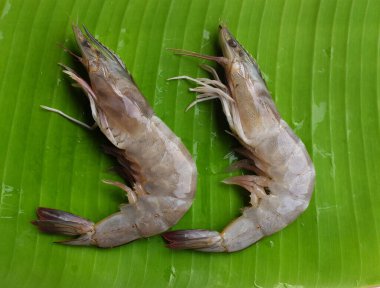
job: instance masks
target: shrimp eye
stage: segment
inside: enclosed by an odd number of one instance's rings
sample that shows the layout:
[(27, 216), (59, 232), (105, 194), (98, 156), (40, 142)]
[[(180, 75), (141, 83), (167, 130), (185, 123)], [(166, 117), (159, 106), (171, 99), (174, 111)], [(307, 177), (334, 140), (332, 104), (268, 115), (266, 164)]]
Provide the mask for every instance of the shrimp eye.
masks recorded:
[(89, 48), (90, 48), (90, 46), (87, 40), (88, 39), (83, 39), (82, 43), (81, 41), (82, 46)]
[(232, 38), (228, 40), (228, 42), (229, 46), (234, 48), (237, 47), (237, 42), (233, 39)]

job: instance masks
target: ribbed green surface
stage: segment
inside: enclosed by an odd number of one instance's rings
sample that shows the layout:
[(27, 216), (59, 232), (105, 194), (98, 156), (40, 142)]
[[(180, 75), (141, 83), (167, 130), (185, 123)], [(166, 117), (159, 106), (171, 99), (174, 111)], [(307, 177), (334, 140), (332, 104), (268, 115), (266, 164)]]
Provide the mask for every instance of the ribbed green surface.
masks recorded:
[[(379, 115), (380, 63), (380, 0), (204, 1), (161, 1), (126, 0), (100, 1), (0, 0), (0, 7), (0, 236), (0, 287), (300, 287), (356, 287), (380, 285), (380, 175)], [(118, 177), (106, 170), (116, 163), (99, 148), (106, 141), (100, 132), (89, 132), (57, 116), (39, 109), (40, 104), (56, 107), (87, 122), (91, 122), (88, 105), (82, 92), (72, 87), (56, 63), (62, 62), (72, 66), (77, 65), (57, 44), (76, 50), (70, 26), (72, 22), (86, 25), (101, 41), (120, 55), (156, 112), (182, 139), (196, 160), (199, 174), (197, 196), (191, 209), (175, 228), (197, 228), (220, 229), (237, 216), (247, 197), (243, 190), (219, 183), (229, 175), (223, 171), (235, 157), (229, 152), (237, 143), (223, 131), (228, 128), (218, 103), (204, 103), (185, 113), (185, 108), (195, 96), (187, 91), (189, 84), (185, 82), (167, 82), (167, 78), (179, 75), (199, 76), (204, 74), (197, 65), (201, 60), (175, 56), (165, 48), (181, 48), (214, 55), (219, 52), (216, 44), (219, 21), (226, 23), (242, 44), (256, 57), (283, 118), (291, 125), (306, 145), (315, 163), (317, 178), (315, 192), (308, 210), (294, 223), (282, 231), (241, 252), (232, 254), (208, 254), (167, 250), (158, 236), (113, 249), (78, 248), (61, 246), (51, 243), (61, 237), (41, 234), (28, 222), (35, 219), (35, 207), (42, 206), (63, 209), (97, 221), (116, 211), (123, 198), (120, 192), (101, 183), (101, 179)]]

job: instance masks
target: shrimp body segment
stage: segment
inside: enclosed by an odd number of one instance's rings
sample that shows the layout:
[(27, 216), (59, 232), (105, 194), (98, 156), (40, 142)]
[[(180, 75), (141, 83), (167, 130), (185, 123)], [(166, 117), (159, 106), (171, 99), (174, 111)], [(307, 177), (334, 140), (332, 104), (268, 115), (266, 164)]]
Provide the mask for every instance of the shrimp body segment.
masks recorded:
[(215, 61), (224, 68), (227, 84), (222, 83), (213, 68), (207, 66), (203, 67), (214, 76), (215, 80), (203, 78), (194, 79), (187, 76), (176, 77), (173, 79), (186, 79), (195, 82), (201, 86), (190, 89), (198, 93), (197, 98), (191, 105), (205, 100), (219, 98), (221, 103), (232, 133), (243, 146), (237, 150), (246, 158), (232, 165), (236, 168), (242, 168), (252, 171), (257, 175), (246, 175), (234, 177), (224, 180), (224, 183), (243, 186), (251, 195), (250, 207), (243, 208), (242, 215), (227, 226), (222, 232), (203, 230), (184, 230), (168, 232), (162, 236), (169, 242), (168, 247), (178, 249), (191, 249), (210, 252), (231, 252), (244, 249), (264, 237), (272, 234), (284, 228), (292, 222), (308, 207), (314, 186), (315, 172), (313, 164), (304, 145), (287, 124), (280, 116), (255, 61), (235, 39), (225, 26), (220, 26), (219, 39), (224, 57), (209, 56), (181, 50), (174, 50), (179, 54), (197, 57)]
[(71, 69), (64, 66), (64, 73), (68, 74), (87, 94), (90, 104), (93, 118), (100, 129), (112, 144), (111, 148), (106, 146), (106, 152), (116, 157), (121, 166), (119, 170), (126, 180), (131, 183), (131, 187), (119, 182), (109, 181), (103, 182), (119, 187), (124, 190), (130, 203), (120, 205), (120, 211), (115, 213), (95, 224), (78, 216), (59, 210), (44, 208), (38, 208), (37, 212), (38, 220), (33, 222), (42, 231), (66, 235), (75, 235), (79, 237), (61, 243), (72, 245), (92, 245), (102, 247), (112, 247), (121, 245), (137, 239), (151, 236), (164, 232), (179, 221), (190, 207), (195, 194), (197, 174), (195, 164), (186, 148), (175, 134), (154, 114), (152, 109), (137, 87), (122, 61), (112, 52), (97, 40), (86, 30), (84, 35), (78, 27), (72, 27), (82, 56), (77, 56), (88, 72), (90, 83), (82, 79)]

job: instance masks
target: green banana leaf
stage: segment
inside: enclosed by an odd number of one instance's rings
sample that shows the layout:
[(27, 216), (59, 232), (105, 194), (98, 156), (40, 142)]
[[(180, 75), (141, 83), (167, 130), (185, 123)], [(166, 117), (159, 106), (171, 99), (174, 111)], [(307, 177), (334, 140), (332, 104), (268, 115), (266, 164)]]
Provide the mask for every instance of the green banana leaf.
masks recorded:
[[(207, 1), (81, 0), (0, 0), (0, 13), (0, 287), (339, 287), (380, 286), (380, 144), (379, 96), (380, 86), (380, 0), (256, 0)], [(199, 228), (220, 230), (239, 215), (241, 207), (248, 205), (247, 193), (238, 187), (225, 185), (220, 182), (230, 175), (225, 169), (237, 158), (231, 151), (238, 143), (224, 131), (228, 128), (218, 101), (201, 103), (185, 114), (185, 108), (196, 96), (188, 91), (191, 83), (166, 80), (176, 75), (207, 76), (198, 66), (203, 60), (175, 55), (166, 48), (180, 48), (213, 55), (220, 53), (217, 42), (217, 27), (220, 22), (226, 23), (242, 44), (256, 57), (282, 116), (304, 142), (313, 159), (316, 169), (316, 186), (309, 208), (290, 226), (240, 252), (229, 254), (211, 254), (189, 251), (173, 251), (166, 248), (160, 235), (111, 249), (71, 247), (52, 243), (65, 237), (39, 233), (30, 223), (35, 217), (35, 209), (39, 206), (62, 209), (97, 221), (116, 211), (119, 204), (126, 201), (121, 191), (101, 183), (101, 179), (121, 179), (108, 168), (116, 165), (115, 160), (103, 153), (101, 145), (107, 142), (102, 133), (88, 131), (56, 115), (39, 109), (41, 104), (58, 108), (91, 125), (92, 120), (85, 95), (71, 84), (58, 67), (59, 62), (78, 68), (78, 64), (60, 46), (76, 51), (71, 23), (85, 24), (94, 35), (122, 58), (156, 113), (181, 138), (196, 160), (199, 176), (197, 193), (193, 206), (174, 228)]]

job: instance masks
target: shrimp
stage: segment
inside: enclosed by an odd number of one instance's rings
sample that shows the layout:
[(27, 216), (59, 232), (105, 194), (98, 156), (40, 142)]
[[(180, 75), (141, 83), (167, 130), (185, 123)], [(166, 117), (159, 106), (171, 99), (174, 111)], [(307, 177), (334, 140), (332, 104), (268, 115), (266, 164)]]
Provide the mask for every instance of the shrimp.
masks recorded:
[(215, 70), (209, 66), (202, 66), (213, 75), (214, 79), (200, 78), (196, 79), (186, 76), (180, 76), (171, 79), (185, 79), (198, 83), (199, 87), (189, 89), (198, 93), (197, 98), (189, 107), (199, 102), (217, 98), (221, 101), (222, 107), (232, 133), (242, 145), (237, 151), (246, 158), (231, 165), (235, 168), (242, 168), (253, 171), (256, 175), (245, 175), (233, 177), (222, 181), (227, 184), (234, 184), (244, 187), (250, 194), (250, 206), (242, 209), (242, 215), (227, 226), (222, 232), (203, 230), (183, 230), (168, 232), (162, 235), (168, 242), (167, 246), (176, 249), (191, 249), (208, 252), (231, 252), (241, 250), (251, 245), (264, 237), (272, 234), (284, 228), (296, 219), (307, 207), (310, 201), (314, 185), (315, 172), (313, 164), (303, 143), (293, 132), (285, 121), (280, 117), (256, 62), (236, 40), (225, 26), (220, 26), (219, 39), (223, 55), (222, 57), (207, 56), (188, 51), (173, 49), (177, 54), (197, 57), (209, 60), (215, 61), (224, 68), (227, 85), (221, 82)]
[(118, 187), (125, 191), (129, 204), (120, 204), (120, 211), (107, 217), (96, 224), (86, 219), (64, 211), (46, 208), (37, 208), (38, 219), (32, 223), (44, 232), (75, 236), (79, 237), (60, 242), (64, 244), (106, 247), (112, 247), (121, 245), (137, 239), (156, 235), (165, 231), (178, 222), (190, 207), (195, 194), (197, 173), (195, 164), (190, 154), (177, 136), (154, 114), (152, 109), (137, 87), (132, 77), (119, 57), (92, 36), (84, 26), (85, 36), (77, 26), (72, 27), (83, 57), (75, 56), (85, 67), (89, 76), (90, 84), (81, 78), (71, 69), (63, 65), (64, 72), (72, 78), (85, 92), (88, 97), (93, 117), (97, 126), (113, 145), (105, 150), (116, 158), (121, 165), (120, 169), (125, 178), (132, 183), (131, 187), (119, 182), (106, 180), (104, 182)]

